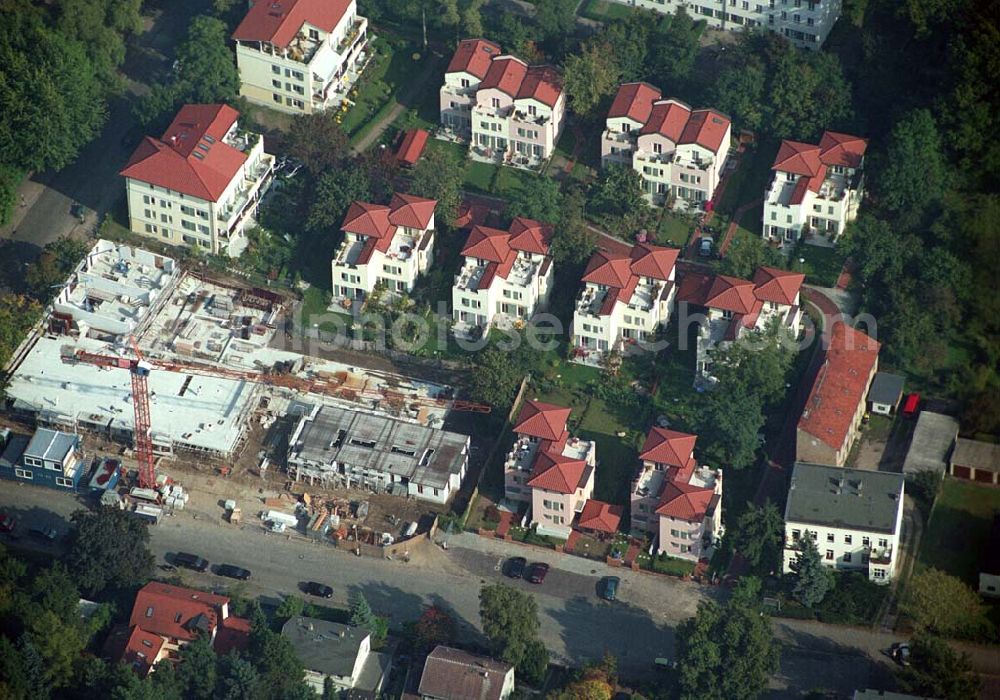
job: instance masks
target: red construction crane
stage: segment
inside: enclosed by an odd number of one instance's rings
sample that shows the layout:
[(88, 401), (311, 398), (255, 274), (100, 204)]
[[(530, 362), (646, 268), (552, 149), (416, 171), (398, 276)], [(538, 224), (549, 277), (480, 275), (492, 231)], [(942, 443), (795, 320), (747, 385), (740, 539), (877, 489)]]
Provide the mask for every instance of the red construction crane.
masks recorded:
[[(64, 362), (81, 362), (100, 367), (126, 369), (130, 371), (135, 422), (135, 448), (139, 465), (139, 486), (145, 488), (155, 488), (155, 471), (151, 435), (151, 423), (147, 379), (152, 368), (193, 375), (244, 381), (292, 389), (299, 392), (338, 396), (357, 394), (344, 386), (343, 378), (304, 378), (289, 374), (269, 372), (235, 370), (198, 363), (145, 358), (134, 338), (130, 336), (129, 343), (135, 355), (134, 359), (88, 352), (81, 350), (62, 358)], [(365, 396), (403, 402), (434, 406), (452, 410), (490, 413), (489, 405), (465, 401), (417, 397), (413, 399), (387, 389), (377, 392), (362, 392)]]

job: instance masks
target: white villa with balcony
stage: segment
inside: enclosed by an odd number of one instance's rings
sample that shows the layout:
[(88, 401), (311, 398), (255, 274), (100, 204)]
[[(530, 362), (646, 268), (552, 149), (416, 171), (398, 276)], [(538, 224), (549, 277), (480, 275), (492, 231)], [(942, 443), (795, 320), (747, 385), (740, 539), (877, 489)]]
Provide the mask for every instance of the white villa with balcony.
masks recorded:
[(494, 323), (504, 328), (522, 325), (547, 304), (553, 281), (553, 268), (549, 248), (552, 237), (552, 226), (522, 217), (514, 219), (507, 231), (477, 225), (472, 230), (462, 252), (465, 259), (453, 285), (453, 331), (460, 335), (485, 334)]
[(531, 524), (537, 526), (538, 533), (565, 539), (569, 536), (574, 520), (582, 511), (593, 493), (596, 463), (596, 446), (594, 442), (570, 436), (566, 425), (572, 409), (532, 400), (525, 403), (514, 425), (515, 441), (505, 460), (504, 471), (506, 501), (528, 503), (531, 507)]
[(470, 153), (473, 158), (528, 168), (537, 168), (552, 155), (562, 130), (566, 109), (566, 97), (562, 87), (562, 76), (551, 66), (530, 66), (518, 58), (502, 54), (500, 46), (484, 39), (467, 39), (460, 43), (446, 71), (443, 85), (440, 91), (440, 113), (444, 137), (471, 143)]
[(410, 293), (419, 276), (427, 271), (432, 261), (435, 236), (434, 219), (435, 200), (397, 193), (392, 198), (388, 206), (355, 201), (349, 208), (342, 227), (345, 235), (332, 260), (333, 307), (350, 310), (370, 297), (378, 284), (382, 284), (389, 295)]
[(801, 332), (802, 313), (800, 295), (804, 274), (762, 266), (755, 273), (753, 281), (722, 275), (710, 275), (694, 272), (686, 274), (679, 287), (677, 301), (687, 316), (699, 310), (704, 314), (697, 340), (696, 362), (697, 374), (710, 377), (712, 360), (709, 351), (719, 345), (737, 340), (746, 332), (764, 330), (773, 322), (778, 322), (796, 339)]
[(668, 323), (675, 296), (675, 265), (679, 250), (645, 243), (638, 243), (626, 254), (599, 251), (592, 256), (582, 278), (584, 285), (576, 302), (572, 330), (574, 348), (573, 361), (597, 366), (608, 352), (615, 350), (627, 352), (654, 340), (658, 329)]
[(244, 231), (256, 212), (259, 201), (272, 179), (275, 156), (264, 152), (263, 137), (238, 128), (238, 111), (226, 105), (184, 105), (160, 138), (147, 137), (139, 144), (120, 173), (125, 179), (130, 231), (163, 243), (191, 247), (196, 246), (214, 254), (240, 255), (248, 243)]
[(695, 561), (710, 558), (713, 548), (722, 532), (721, 505), (723, 476), (722, 470), (698, 465), (693, 454), (697, 436), (654, 426), (649, 432), (640, 454), (641, 466), (632, 484), (630, 502), (632, 536), (655, 539), (657, 551), (674, 557)]
[(872, 583), (887, 583), (896, 575), (899, 558), (905, 488), (904, 474), (899, 473), (849, 469), (798, 462), (794, 465), (785, 510), (785, 535), (783, 569), (787, 574), (798, 556), (801, 541), (807, 536), (815, 543), (823, 563), (830, 568), (861, 571)]
[(340, 106), (369, 60), (367, 19), (357, 15), (356, 0), (256, 0), (232, 35), (236, 45), (236, 54), (241, 83), (240, 94), (252, 102), (291, 114), (307, 114)]
[(781, 34), (798, 47), (818, 50), (829, 35), (841, 12), (842, 0), (746, 0), (724, 3), (714, 0), (611, 0), (618, 3), (658, 12), (672, 14), (680, 10), (687, 12), (696, 21), (705, 21), (708, 27), (736, 32), (754, 29), (761, 29)]
[(828, 131), (823, 134), (819, 146), (786, 140), (782, 142), (772, 167), (775, 174), (765, 195), (762, 232), (765, 239), (782, 243), (794, 243), (804, 234), (807, 243), (830, 245), (837, 241), (844, 232), (847, 224), (855, 219), (864, 194), (863, 163), (868, 140), (840, 133)]
[(620, 86), (608, 114), (601, 144), (603, 166), (620, 165), (635, 169), (642, 177), (644, 194), (651, 204), (659, 206), (672, 201), (689, 206), (699, 206), (713, 198), (728, 159), (731, 137), (731, 120), (714, 109), (693, 109), (675, 98), (662, 98), (659, 89), (647, 83), (627, 83)]

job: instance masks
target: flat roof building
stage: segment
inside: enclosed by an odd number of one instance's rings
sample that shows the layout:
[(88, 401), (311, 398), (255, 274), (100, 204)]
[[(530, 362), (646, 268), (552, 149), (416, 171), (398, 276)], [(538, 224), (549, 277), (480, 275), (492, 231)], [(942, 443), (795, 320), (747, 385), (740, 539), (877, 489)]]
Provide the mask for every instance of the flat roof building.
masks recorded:
[(1000, 444), (962, 438), (956, 438), (954, 450), (949, 463), (949, 474), (954, 477), (969, 480), (988, 485), (995, 485), (1000, 483)]
[(947, 471), (949, 454), (956, 440), (959, 429), (959, 421), (953, 417), (929, 411), (921, 411), (903, 465), (903, 474), (910, 476), (921, 471), (931, 470), (943, 475)]
[(443, 504), (459, 489), (467, 471), (470, 440), (468, 436), (383, 416), (322, 404), (300, 420), (289, 442), (288, 471), (293, 478), (347, 486), (355, 486), (404, 495)]
[(297, 616), (289, 619), (282, 627), (281, 634), (290, 643), (305, 669), (305, 680), (318, 694), (323, 693), (325, 681), (328, 677), (337, 690), (355, 690), (370, 694), (364, 697), (377, 697), (388, 674), (391, 661), (391, 655), (373, 652), (371, 648), (371, 633), (362, 628), (308, 617)]

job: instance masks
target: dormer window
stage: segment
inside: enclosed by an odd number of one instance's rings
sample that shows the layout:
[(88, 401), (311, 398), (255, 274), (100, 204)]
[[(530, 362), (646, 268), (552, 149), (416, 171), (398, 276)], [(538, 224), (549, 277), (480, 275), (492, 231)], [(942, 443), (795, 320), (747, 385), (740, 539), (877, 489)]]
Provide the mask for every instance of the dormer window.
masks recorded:
[(471, 83), (469, 79), (465, 78), (462, 78), (460, 82), (462, 88), (466, 88), (470, 87)]
[(663, 149), (662, 147), (662, 143), (653, 143), (653, 152), (657, 154), (661, 154)]
[(500, 99), (495, 97), (491, 99), (492, 107), (495, 108), (499, 108), (500, 106)]
[(623, 123), (622, 126), (622, 133), (631, 133), (632, 129), (632, 125), (627, 123)]
[(318, 30), (314, 29), (310, 29), (309, 32), (309, 38), (313, 40), (314, 41), (318, 41), (319, 39), (319, 34)]
[(537, 107), (534, 105), (529, 105), (527, 109), (528, 109), (528, 114), (531, 116), (537, 116)]

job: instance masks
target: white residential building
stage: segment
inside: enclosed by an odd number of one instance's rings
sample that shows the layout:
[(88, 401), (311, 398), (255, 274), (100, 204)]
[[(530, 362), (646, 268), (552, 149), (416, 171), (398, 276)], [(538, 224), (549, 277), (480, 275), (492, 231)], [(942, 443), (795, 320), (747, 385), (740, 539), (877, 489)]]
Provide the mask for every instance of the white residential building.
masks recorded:
[(863, 164), (867, 143), (865, 139), (835, 132), (828, 131), (823, 134), (819, 146), (786, 140), (782, 142), (772, 167), (775, 174), (765, 195), (762, 232), (765, 239), (782, 242), (795, 242), (806, 232), (806, 242), (834, 243), (843, 234), (847, 224), (855, 219), (864, 193)]
[(553, 281), (553, 267), (549, 247), (552, 237), (552, 226), (519, 216), (514, 219), (507, 231), (481, 226), (474, 226), (461, 253), (465, 259), (453, 285), (453, 332), (467, 336), (474, 328), (484, 335), (493, 323), (506, 327), (525, 323), (537, 311), (547, 304)]
[(341, 308), (350, 309), (357, 303), (362, 303), (371, 296), (377, 285), (382, 284), (388, 294), (411, 293), (419, 276), (427, 271), (432, 261), (435, 236), (434, 219), (435, 200), (397, 193), (392, 196), (389, 206), (358, 202), (351, 203), (342, 226), (345, 235), (331, 263), (332, 275), (333, 303)]
[(875, 583), (886, 583), (894, 577), (900, 554), (899, 549), (903, 515), (904, 477), (901, 473), (847, 469), (799, 462), (795, 464), (789, 489), (785, 512), (784, 572), (788, 573), (799, 552), (799, 543), (807, 536), (813, 540), (825, 565), (841, 570), (859, 570)]
[(695, 20), (703, 20), (711, 28), (733, 31), (760, 28), (781, 34), (800, 47), (818, 50), (826, 39), (840, 15), (842, 0), (612, 0), (618, 3), (659, 12), (671, 14), (683, 9)]
[(446, 137), (470, 142), (473, 157), (528, 168), (538, 167), (553, 154), (562, 129), (566, 110), (566, 97), (562, 87), (562, 76), (551, 66), (531, 66), (512, 56), (502, 55), (499, 45), (483, 39), (467, 39), (460, 43), (446, 71), (443, 85), (440, 91), (440, 114)]
[(264, 152), (263, 137), (240, 129), (237, 122), (240, 113), (226, 105), (184, 105), (161, 138), (145, 137), (120, 173), (125, 179), (130, 229), (135, 233), (172, 245), (198, 247), (215, 254), (226, 253), (236, 258), (249, 243), (243, 234), (273, 176), (274, 156)]
[(318, 695), (322, 695), (328, 681), (337, 692), (353, 691), (363, 697), (379, 697), (391, 667), (391, 654), (375, 652), (371, 647), (371, 632), (363, 628), (310, 617), (296, 616), (287, 620), (282, 627), (281, 633), (302, 663), (304, 670), (304, 680)]
[(710, 275), (694, 272), (686, 274), (680, 285), (677, 295), (678, 304), (683, 304), (687, 314), (693, 313), (694, 308), (703, 309), (704, 318), (698, 330), (696, 367), (699, 375), (709, 375), (711, 370), (710, 350), (720, 344), (735, 341), (748, 331), (765, 329), (775, 318), (796, 339), (801, 332), (802, 312), (800, 298), (800, 291), (805, 275), (766, 266), (756, 270), (753, 281), (722, 275)]
[(679, 250), (639, 242), (626, 254), (599, 251), (592, 256), (582, 278), (584, 284), (576, 303), (572, 329), (574, 361), (587, 364), (599, 364), (602, 357), (612, 350), (628, 350), (641, 343), (653, 341), (659, 328), (668, 324), (675, 295), (675, 265)]
[(641, 175), (646, 198), (652, 205), (661, 205), (677, 200), (696, 206), (713, 198), (728, 159), (731, 139), (731, 120), (714, 109), (694, 109), (674, 98), (663, 99), (658, 88), (646, 83), (627, 83), (620, 86), (608, 114), (601, 144), (603, 166), (620, 165), (631, 167)]
[(340, 105), (369, 60), (367, 19), (357, 15), (356, 0), (251, 0), (249, 11), (233, 33), (241, 82), (240, 94), (252, 102), (291, 114), (309, 114)]

